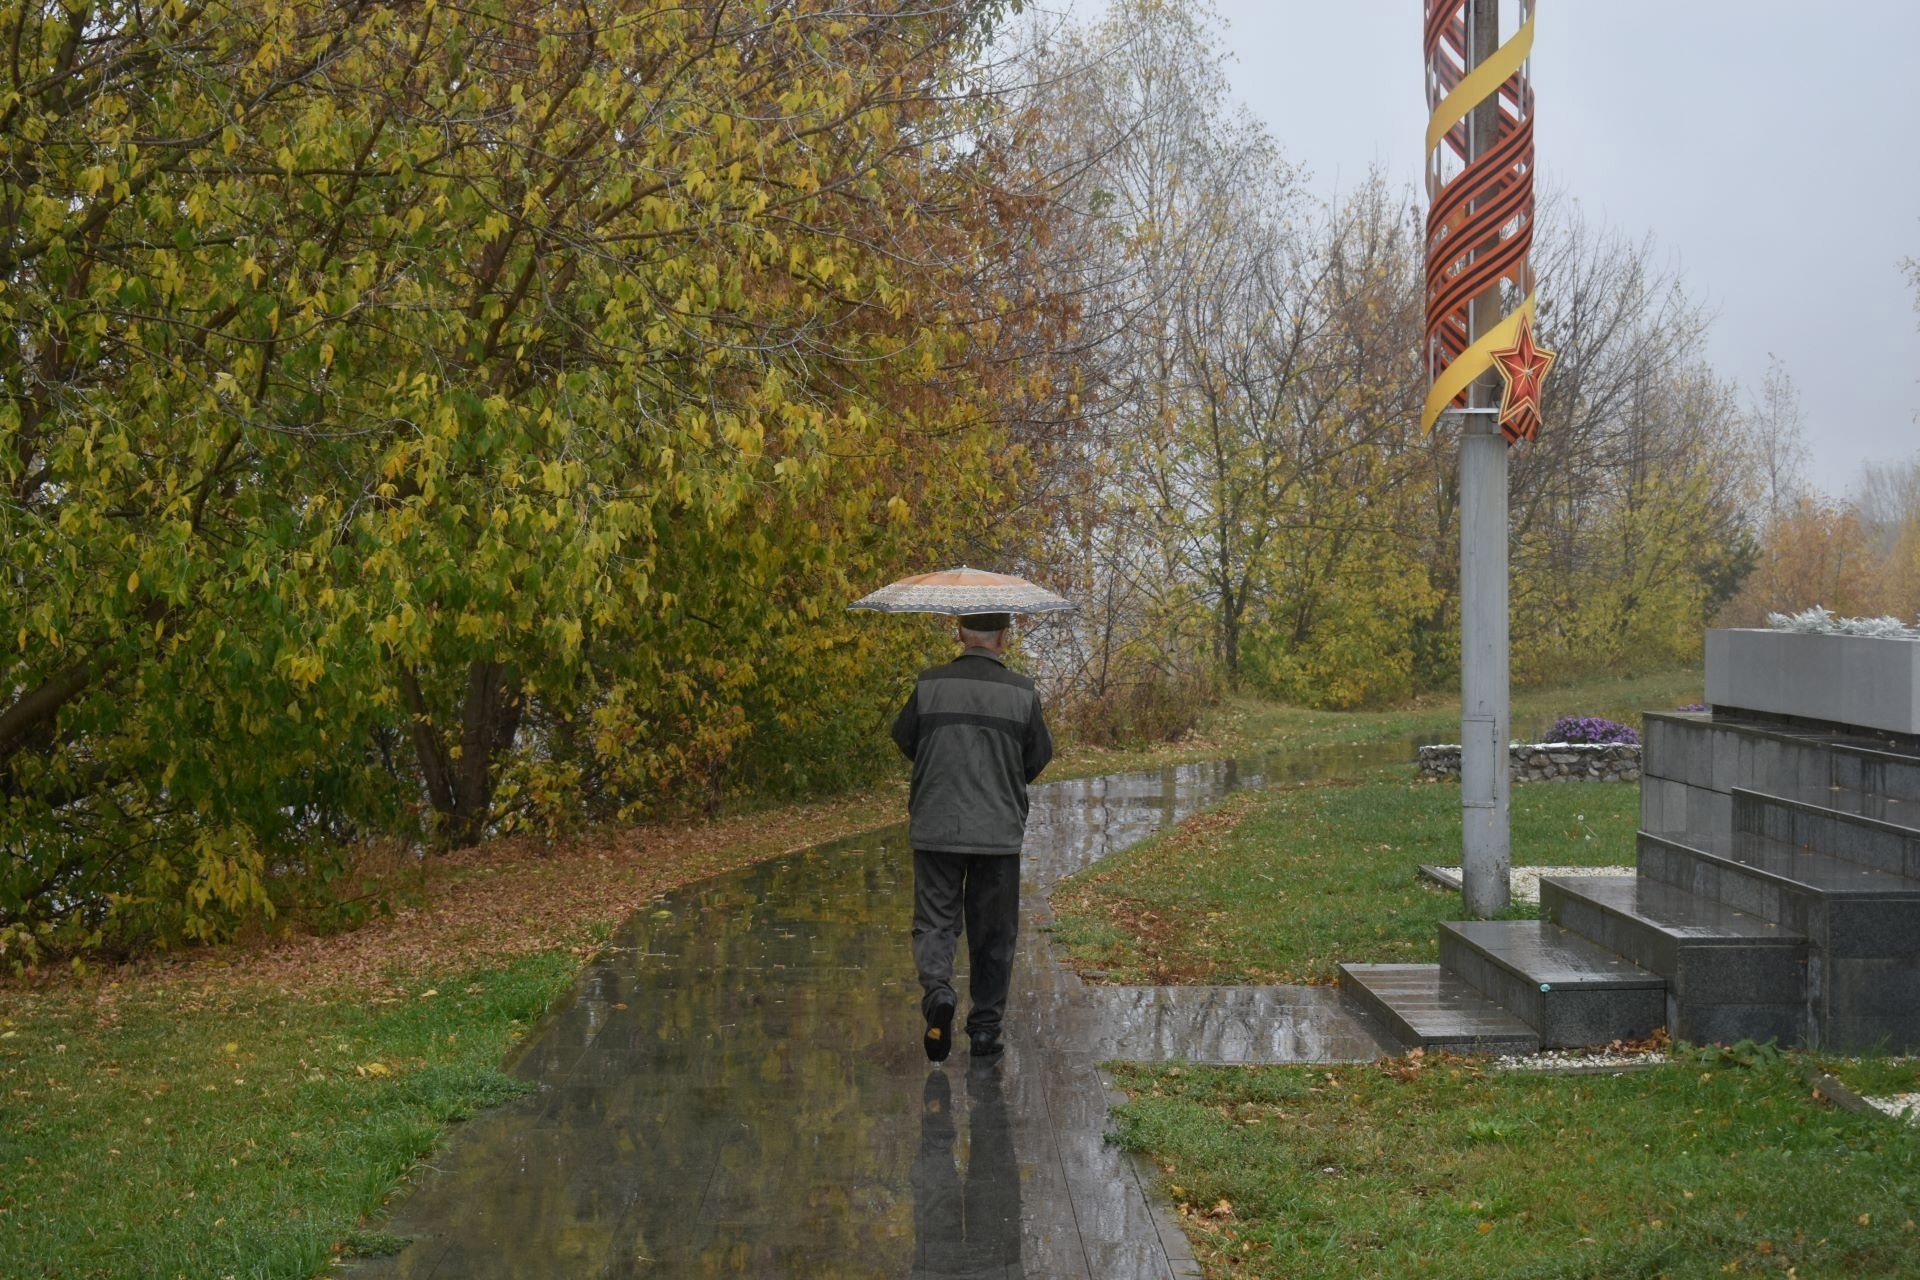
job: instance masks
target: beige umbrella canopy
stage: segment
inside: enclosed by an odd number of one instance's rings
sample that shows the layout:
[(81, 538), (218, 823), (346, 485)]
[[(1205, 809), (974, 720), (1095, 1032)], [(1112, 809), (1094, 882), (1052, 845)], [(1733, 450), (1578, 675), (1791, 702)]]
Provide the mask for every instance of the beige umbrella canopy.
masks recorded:
[(959, 616), (996, 613), (1039, 613), (1075, 609), (1069, 600), (1017, 576), (994, 573), (963, 567), (907, 577), (880, 589), (852, 603), (848, 609), (898, 613), (915, 612)]

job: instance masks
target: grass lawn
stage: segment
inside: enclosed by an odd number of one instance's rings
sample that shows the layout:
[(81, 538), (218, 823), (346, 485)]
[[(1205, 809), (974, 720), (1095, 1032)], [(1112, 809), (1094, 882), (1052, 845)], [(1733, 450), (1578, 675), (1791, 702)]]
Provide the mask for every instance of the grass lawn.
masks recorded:
[[(1065, 946), (1076, 968), (1123, 983), (1333, 982), (1339, 962), (1432, 962), (1437, 954), (1436, 923), (1460, 916), (1459, 895), (1426, 885), (1415, 873), (1419, 863), (1458, 864), (1461, 835), (1459, 788), (1453, 784), (1414, 781), (1410, 766), (1351, 780), (1244, 793), (1160, 838), (1110, 856), (1055, 890), (1055, 941)], [(1512, 789), (1513, 861), (1531, 865), (1629, 865), (1633, 862), (1639, 788), (1619, 783), (1535, 783)], [(1534, 907), (1516, 904), (1515, 914), (1532, 915)]]
[(1363, 1278), (1402, 1275), (1464, 1280), (1765, 1275), (1840, 1278), (1920, 1276), (1920, 1130), (1877, 1115), (1853, 1115), (1813, 1096), (1794, 1057), (1707, 1050), (1640, 1073), (1571, 1077), (1498, 1072), (1446, 1057), (1333, 1068), (1117, 1068), (1133, 1099), (1119, 1112), (1119, 1140), (1158, 1163), (1209, 1277)]
[(0, 1016), (0, 1276), (161, 1280), (313, 1276), (343, 1252), (385, 1252), (395, 1243), (361, 1234), (355, 1226), (438, 1140), (445, 1125), (510, 1096), (521, 1087), (498, 1069), (509, 1043), (572, 981), (578, 960), (564, 951), (370, 997), (346, 991), (317, 998), (256, 986), (107, 987), (8, 994)]
[[(1289, 707), (1248, 698), (1230, 698), (1204, 718), (1198, 732), (1183, 742), (1122, 751), (1067, 745), (1045, 776), (1050, 780), (1271, 750), (1364, 744), (1401, 739), (1458, 741), (1460, 714), (1457, 694), (1428, 694), (1395, 708), (1365, 711), (1322, 711)], [(1705, 679), (1701, 668), (1686, 668), (1627, 678), (1592, 678), (1556, 685), (1513, 690), (1510, 721), (1514, 734), (1524, 737), (1544, 730), (1562, 715), (1600, 715), (1638, 727), (1642, 711), (1670, 709), (1702, 699)]]
[[(1840, 1110), (1809, 1085), (1809, 1072), (1826, 1070), (1862, 1094), (1920, 1091), (1920, 1063), (1912, 1059), (1833, 1059), (1747, 1047), (1699, 1050), (1681, 1046), (1671, 1063), (1641, 1072), (1579, 1076), (1503, 1073), (1470, 1059), (1413, 1057), (1364, 1066), (1237, 1068), (1118, 1064), (1112, 1070), (1131, 1100), (1117, 1112), (1119, 1141), (1155, 1162), (1208, 1275), (1359, 1279), (1403, 1275), (1469, 1280), (1712, 1276), (1759, 1273), (1795, 1277), (1920, 1277), (1920, 1127)], [(1419, 883), (1415, 865), (1459, 861), (1459, 787), (1414, 781), (1410, 766), (1237, 796), (1173, 832), (1109, 858), (1055, 891), (1056, 935), (1078, 966), (1122, 983), (1331, 982), (1340, 961), (1434, 961), (1437, 921), (1460, 916), (1459, 896)], [(1511, 793), (1515, 864), (1631, 865), (1639, 788), (1619, 784), (1526, 784)], [(1302, 747), (1446, 735), (1451, 707), (1319, 720), (1313, 712), (1245, 708), (1238, 723)], [(1515, 729), (1577, 712), (1630, 721), (1629, 707), (1665, 708), (1698, 699), (1697, 674), (1516, 696)]]

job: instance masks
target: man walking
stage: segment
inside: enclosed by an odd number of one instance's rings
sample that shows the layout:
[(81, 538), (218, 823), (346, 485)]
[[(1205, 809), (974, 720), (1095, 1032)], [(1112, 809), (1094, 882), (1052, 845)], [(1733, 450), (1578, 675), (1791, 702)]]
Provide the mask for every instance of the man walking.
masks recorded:
[(909, 805), (916, 875), (911, 947), (923, 990), (924, 1046), (928, 1059), (939, 1062), (949, 1055), (957, 1000), (952, 984), (954, 951), (963, 922), (969, 945), (971, 1006), (965, 1025), (975, 1059), (988, 1061), (1002, 1052), (1001, 1025), (1009, 987), (1017, 929), (1021, 845), (1028, 811), (1027, 787), (1051, 759), (1052, 743), (1033, 681), (1004, 666), (1008, 613), (966, 615), (958, 621), (963, 654), (951, 663), (922, 672), (892, 727), (893, 740), (913, 763)]

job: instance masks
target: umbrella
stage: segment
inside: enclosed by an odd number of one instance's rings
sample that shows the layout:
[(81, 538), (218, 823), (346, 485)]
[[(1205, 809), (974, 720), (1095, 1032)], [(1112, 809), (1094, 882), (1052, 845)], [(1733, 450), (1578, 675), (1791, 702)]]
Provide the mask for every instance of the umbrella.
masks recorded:
[(1075, 609), (1075, 605), (1067, 599), (1016, 576), (993, 573), (964, 567), (907, 577), (880, 589), (851, 604), (848, 609), (898, 613), (915, 612), (960, 616), (988, 613), (1036, 613)]

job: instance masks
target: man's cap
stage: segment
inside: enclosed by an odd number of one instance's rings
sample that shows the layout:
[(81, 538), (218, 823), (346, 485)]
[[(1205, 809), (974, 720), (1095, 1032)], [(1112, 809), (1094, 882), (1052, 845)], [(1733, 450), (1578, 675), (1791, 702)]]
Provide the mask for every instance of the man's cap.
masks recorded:
[(958, 620), (962, 627), (972, 631), (985, 633), (1007, 630), (1011, 624), (1011, 614), (1005, 612), (962, 615)]

